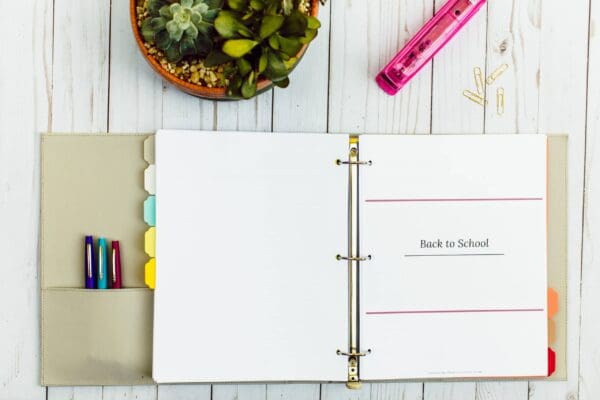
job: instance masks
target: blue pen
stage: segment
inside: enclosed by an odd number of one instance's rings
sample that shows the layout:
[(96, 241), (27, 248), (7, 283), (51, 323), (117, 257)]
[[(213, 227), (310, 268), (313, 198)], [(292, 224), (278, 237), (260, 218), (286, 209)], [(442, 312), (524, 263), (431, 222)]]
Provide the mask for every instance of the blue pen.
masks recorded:
[(98, 259), (97, 282), (97, 289), (108, 289), (107, 264), (107, 247), (106, 240), (102, 237), (98, 239)]

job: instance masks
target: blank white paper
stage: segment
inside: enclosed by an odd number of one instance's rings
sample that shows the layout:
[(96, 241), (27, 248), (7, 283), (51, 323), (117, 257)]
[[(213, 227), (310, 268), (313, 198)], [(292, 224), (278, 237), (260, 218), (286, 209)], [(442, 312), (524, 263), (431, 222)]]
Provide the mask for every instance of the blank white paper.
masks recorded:
[(347, 168), (335, 165), (335, 160), (344, 157), (348, 150), (348, 135), (326, 135), (251, 133), (218, 133), (161, 131), (156, 134), (156, 243), (157, 275), (155, 295), (153, 377), (157, 382), (282, 381), (341, 381), (346, 379), (346, 359), (336, 355), (336, 349), (347, 347), (347, 281), (345, 265), (334, 258), (346, 248)]
[(360, 140), (361, 159), (373, 161), (372, 166), (361, 168), (361, 253), (372, 255), (372, 260), (361, 265), (361, 344), (364, 349), (371, 348), (373, 352), (361, 361), (361, 376), (368, 380), (440, 378), (543, 376), (547, 375), (546, 250), (546, 137), (541, 135), (413, 136), (377, 136), (363, 135)]

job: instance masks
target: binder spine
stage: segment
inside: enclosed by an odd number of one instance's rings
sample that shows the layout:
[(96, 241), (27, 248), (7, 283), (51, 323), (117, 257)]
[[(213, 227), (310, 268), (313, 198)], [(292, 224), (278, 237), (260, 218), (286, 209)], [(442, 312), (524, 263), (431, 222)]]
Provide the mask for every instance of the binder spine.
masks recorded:
[(372, 166), (372, 161), (360, 161), (359, 154), (358, 137), (351, 137), (348, 161), (337, 160), (337, 165), (348, 165), (348, 241), (347, 256), (336, 255), (337, 260), (347, 260), (348, 276), (348, 311), (349, 315), (348, 338), (348, 351), (337, 350), (337, 354), (348, 357), (348, 364), (347, 387), (351, 389), (360, 389), (360, 357), (367, 355), (372, 351), (360, 352), (359, 321), (359, 297), (360, 263), (371, 259), (370, 255), (364, 257), (360, 256), (359, 227), (359, 166)]

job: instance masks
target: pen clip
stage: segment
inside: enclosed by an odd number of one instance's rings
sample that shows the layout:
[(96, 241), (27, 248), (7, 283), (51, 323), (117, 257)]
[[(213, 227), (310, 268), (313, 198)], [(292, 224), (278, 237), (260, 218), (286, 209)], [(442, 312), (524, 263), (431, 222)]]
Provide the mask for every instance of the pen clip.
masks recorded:
[(115, 283), (116, 281), (116, 252), (113, 246), (112, 251), (112, 282)]
[(87, 275), (90, 280), (93, 276), (92, 256), (92, 253), (91, 244), (87, 243), (89, 244), (86, 244), (86, 263)]
[(105, 257), (103, 249), (103, 246), (99, 246), (99, 250), (98, 271), (98, 279), (100, 280), (104, 279), (103, 270), (102, 265), (103, 267), (104, 261), (104, 257)]

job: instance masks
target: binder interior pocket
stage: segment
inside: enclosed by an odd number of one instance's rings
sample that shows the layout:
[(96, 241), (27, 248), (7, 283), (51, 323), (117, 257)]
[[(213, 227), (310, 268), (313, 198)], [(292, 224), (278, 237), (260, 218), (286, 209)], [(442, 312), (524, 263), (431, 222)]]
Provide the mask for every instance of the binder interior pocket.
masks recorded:
[(153, 298), (151, 290), (142, 288), (109, 290), (92, 290), (68, 288), (50, 288), (42, 290), (42, 356), (41, 379), (43, 385), (84, 385), (152, 384), (151, 371), (152, 345), (152, 316)]

